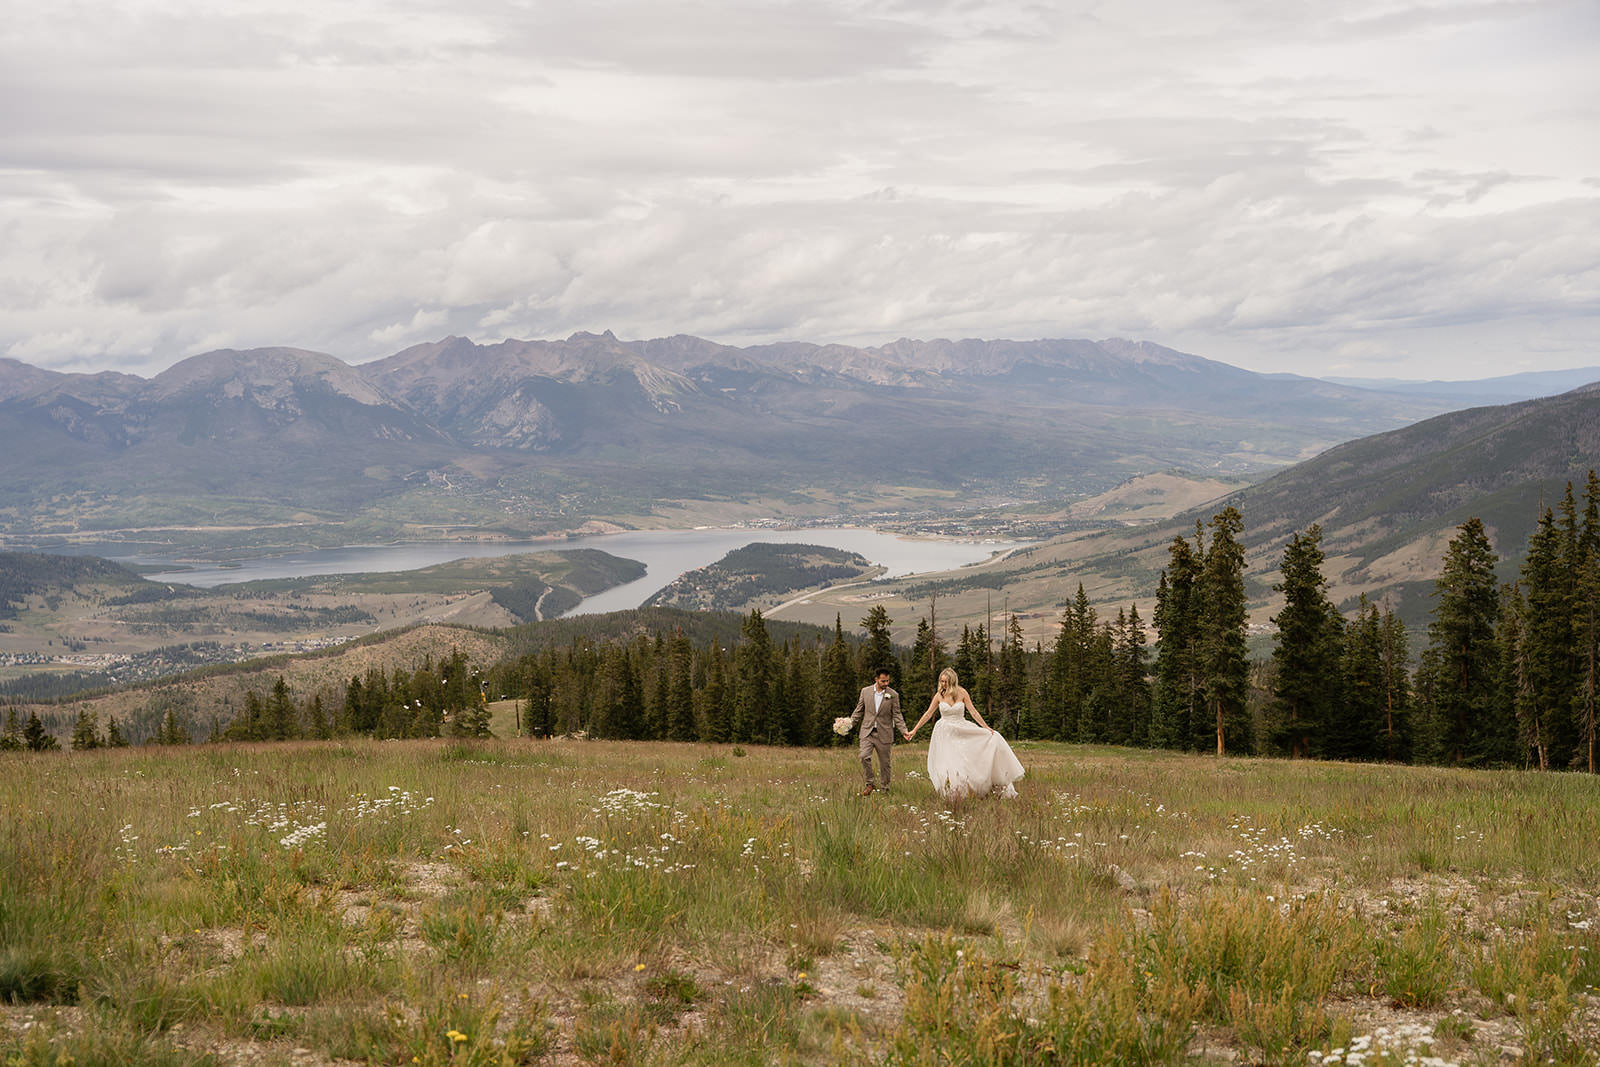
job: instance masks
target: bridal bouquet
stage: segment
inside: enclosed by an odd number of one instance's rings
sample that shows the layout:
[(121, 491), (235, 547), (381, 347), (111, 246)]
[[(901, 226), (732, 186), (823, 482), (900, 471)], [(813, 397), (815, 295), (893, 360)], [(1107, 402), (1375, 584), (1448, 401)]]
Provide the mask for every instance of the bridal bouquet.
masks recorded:
[(841, 736), (847, 735), (850, 731), (851, 721), (849, 717), (838, 717), (833, 722), (833, 729), (835, 733)]

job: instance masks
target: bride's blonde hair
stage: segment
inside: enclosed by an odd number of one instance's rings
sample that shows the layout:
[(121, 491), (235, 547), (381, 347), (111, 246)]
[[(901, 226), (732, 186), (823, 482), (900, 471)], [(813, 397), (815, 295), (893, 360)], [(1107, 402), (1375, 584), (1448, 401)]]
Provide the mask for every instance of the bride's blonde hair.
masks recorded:
[(958, 673), (952, 668), (946, 668), (938, 675), (938, 693), (947, 694), (959, 687)]

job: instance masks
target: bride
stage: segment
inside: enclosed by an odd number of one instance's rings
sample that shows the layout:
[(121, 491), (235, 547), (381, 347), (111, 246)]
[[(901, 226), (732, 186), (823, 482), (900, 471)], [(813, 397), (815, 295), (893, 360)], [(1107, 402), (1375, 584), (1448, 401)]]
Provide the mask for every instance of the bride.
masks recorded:
[[(1003, 737), (984, 723), (967, 691), (959, 685), (957, 673), (948, 667), (939, 674), (938, 689), (926, 711), (907, 735), (910, 740), (937, 711), (940, 716), (932, 731), (928, 753), (928, 771), (931, 782), (942, 797), (955, 797), (986, 793), (999, 787), (1007, 798), (1018, 796), (1013, 783), (1025, 775), (1024, 769)], [(977, 724), (967, 721), (964, 715), (969, 710)]]

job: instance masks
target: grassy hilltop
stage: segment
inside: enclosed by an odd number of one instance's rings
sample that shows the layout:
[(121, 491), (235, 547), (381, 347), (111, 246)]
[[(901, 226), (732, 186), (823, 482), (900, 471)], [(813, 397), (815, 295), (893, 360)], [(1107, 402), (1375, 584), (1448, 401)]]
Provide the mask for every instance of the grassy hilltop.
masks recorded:
[(162, 1063), (1225, 1063), (1593, 1063), (1600, 1043), (1599, 809), (1583, 776), (1237, 760), (1055, 745), (1018, 745), (1028, 771), (1020, 800), (942, 804), (920, 776), (924, 745), (901, 746), (892, 793), (858, 798), (853, 753), (634, 743), (505, 741), (289, 744), (6, 757), (0, 802), (0, 1063)]

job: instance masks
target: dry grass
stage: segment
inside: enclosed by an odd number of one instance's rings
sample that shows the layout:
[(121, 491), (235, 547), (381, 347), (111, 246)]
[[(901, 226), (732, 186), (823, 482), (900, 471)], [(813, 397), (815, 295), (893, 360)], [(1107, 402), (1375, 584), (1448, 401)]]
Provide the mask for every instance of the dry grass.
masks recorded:
[(0, 790), (0, 1030), (0, 1063), (245, 1063), (675, 1063), (1420, 1062), (1595, 1062), (1600, 974), (1599, 812), (1590, 778), (1207, 758), (1051, 745), (1019, 746), (1029, 772), (1021, 800), (944, 804), (906, 771), (890, 795), (858, 798), (847, 751), (735, 749), (690, 745), (518, 741), (297, 744), (7, 757)]

